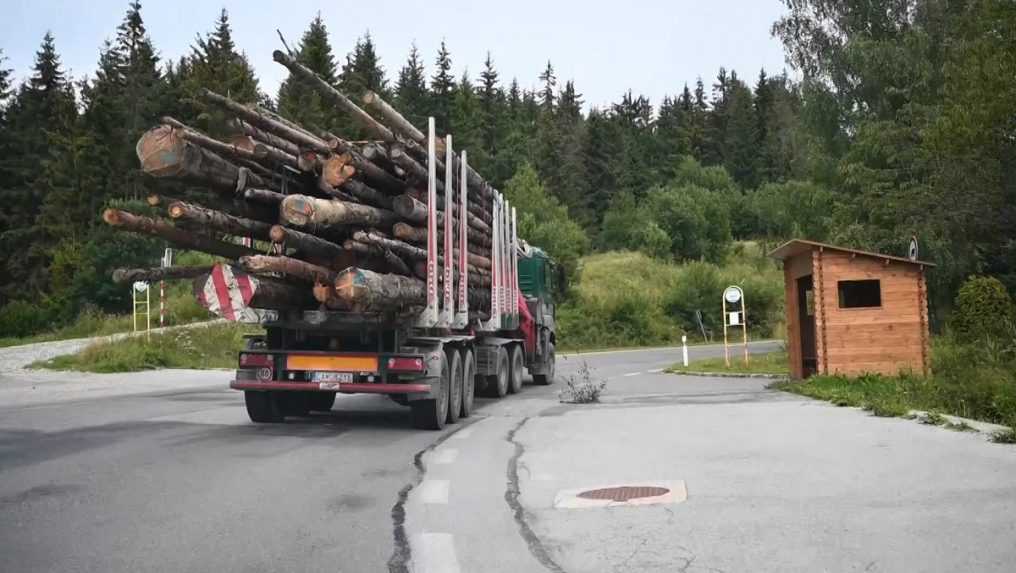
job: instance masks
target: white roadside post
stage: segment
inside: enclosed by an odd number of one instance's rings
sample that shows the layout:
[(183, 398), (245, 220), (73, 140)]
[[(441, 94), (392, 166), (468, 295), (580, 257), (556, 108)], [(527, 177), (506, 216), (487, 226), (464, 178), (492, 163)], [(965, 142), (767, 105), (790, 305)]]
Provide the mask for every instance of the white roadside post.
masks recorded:
[(688, 368), (689, 364), (689, 360), (687, 342), (687, 335), (682, 335), (682, 348), (683, 366)]
[[(165, 289), (165, 280), (160, 280), (160, 302), (159, 327), (162, 328), (165, 326), (166, 302)], [(162, 261), (162, 267), (165, 268), (172, 266), (173, 251), (172, 248), (165, 248), (164, 255)]]

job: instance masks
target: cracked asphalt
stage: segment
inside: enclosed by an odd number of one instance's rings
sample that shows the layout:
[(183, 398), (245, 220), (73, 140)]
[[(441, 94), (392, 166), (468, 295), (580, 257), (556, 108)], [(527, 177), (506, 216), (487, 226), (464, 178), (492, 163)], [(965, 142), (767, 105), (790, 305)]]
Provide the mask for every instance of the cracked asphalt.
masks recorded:
[[(556, 400), (559, 387), (526, 386), (521, 394), (502, 400), (478, 400), (478, 414), (441, 432), (413, 431), (405, 409), (377, 395), (339, 397), (333, 411), (277, 426), (255, 426), (247, 422), (240, 395), (225, 388), (228, 372), (167, 371), (112, 377), (6, 372), (0, 379), (0, 571), (405, 571), (420, 572), (527, 571), (1011, 571), (1016, 558), (1016, 447), (987, 443), (984, 438), (832, 406), (765, 389), (765, 380), (705, 378), (665, 375), (658, 371), (681, 357), (678, 349), (590, 354), (562, 359), (558, 372), (571, 374), (583, 360), (609, 383), (601, 405), (563, 405)], [(644, 482), (683, 480), (689, 496), (682, 504), (555, 510), (554, 498), (562, 490)], [(692, 347), (692, 358), (719, 355), (717, 347)], [(753, 351), (773, 350), (775, 343), (759, 343)]]

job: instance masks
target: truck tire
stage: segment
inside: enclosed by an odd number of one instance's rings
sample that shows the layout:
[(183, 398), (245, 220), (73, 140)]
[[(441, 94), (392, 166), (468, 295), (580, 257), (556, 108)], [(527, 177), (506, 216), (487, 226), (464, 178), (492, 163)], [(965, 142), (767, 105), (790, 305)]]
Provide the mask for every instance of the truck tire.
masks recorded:
[(490, 397), (501, 398), (507, 395), (509, 386), (509, 372), (508, 355), (504, 346), (497, 349), (497, 365), (496, 374), (487, 376), (485, 394)]
[(336, 392), (309, 392), (308, 397), (309, 411), (323, 412), (327, 412), (331, 410), (334, 404)]
[(445, 351), (447, 364), (449, 365), (449, 393), (447, 423), (455, 423), (460, 419), (462, 400), (462, 390), (463, 386), (461, 357), (457, 349), (450, 347), (446, 347)]
[(439, 430), (444, 428), (448, 413), (449, 391), (449, 367), (445, 354), (441, 351), (440, 356), (441, 363), (440, 376), (431, 383), (438, 385), (434, 398), (410, 402), (413, 425), (418, 428), (422, 429)]
[(549, 343), (548, 346), (547, 359), (547, 363), (543, 374), (537, 374), (533, 376), (534, 383), (538, 385), (548, 385), (554, 383), (555, 369), (555, 361), (556, 357), (555, 352), (555, 347), (553, 343)]
[(284, 422), (284, 416), (276, 395), (272, 392), (254, 391), (244, 391), (244, 396), (247, 413), (251, 421), (255, 423), (277, 423)]
[(510, 357), (509, 374), (509, 379), (510, 383), (508, 391), (512, 394), (518, 393), (522, 390), (523, 382), (524, 359), (522, 350), (520, 345), (516, 344), (511, 346), (509, 353)]
[(467, 418), (471, 415), (473, 408), (476, 387), (475, 362), (475, 357), (471, 348), (465, 348), (461, 350), (462, 358), (462, 371), (463, 375), (462, 394), (460, 417)]

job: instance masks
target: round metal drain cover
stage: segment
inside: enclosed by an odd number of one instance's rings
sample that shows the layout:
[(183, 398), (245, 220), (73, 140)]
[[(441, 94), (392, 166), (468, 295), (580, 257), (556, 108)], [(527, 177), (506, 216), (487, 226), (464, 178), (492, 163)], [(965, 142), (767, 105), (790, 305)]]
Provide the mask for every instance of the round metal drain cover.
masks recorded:
[(661, 487), (639, 486), (619, 486), (585, 491), (578, 494), (577, 497), (586, 499), (605, 500), (611, 500), (617, 502), (624, 502), (634, 499), (660, 496), (669, 493), (669, 489)]

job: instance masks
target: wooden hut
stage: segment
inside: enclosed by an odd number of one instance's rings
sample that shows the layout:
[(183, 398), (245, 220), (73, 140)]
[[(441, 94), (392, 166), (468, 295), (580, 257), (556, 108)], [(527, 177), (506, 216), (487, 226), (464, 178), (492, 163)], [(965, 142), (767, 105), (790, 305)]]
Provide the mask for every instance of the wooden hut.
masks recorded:
[(769, 255), (783, 261), (785, 281), (787, 340), (791, 377), (804, 378), (814, 373), (854, 375), (867, 372), (893, 374), (906, 370), (928, 374), (929, 336), (925, 268), (935, 266), (931, 263), (796, 239), (783, 244)]

